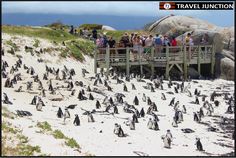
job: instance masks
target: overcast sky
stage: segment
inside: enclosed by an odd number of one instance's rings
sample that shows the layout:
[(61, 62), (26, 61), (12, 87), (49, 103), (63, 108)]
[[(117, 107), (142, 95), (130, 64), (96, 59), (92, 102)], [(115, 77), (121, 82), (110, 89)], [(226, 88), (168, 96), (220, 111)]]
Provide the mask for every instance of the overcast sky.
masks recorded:
[(129, 16), (163, 16), (168, 15), (172, 13), (176, 15), (186, 15), (200, 18), (209, 21), (213, 23), (226, 23), (226, 25), (234, 25), (234, 10), (219, 10), (215, 11), (197, 10), (192, 10), (180, 11), (174, 10), (167, 11), (163, 10), (159, 10), (159, 2), (106, 2), (84, 2), (86, 1), (81, 2), (69, 1), (71, 2), (61, 1), (51, 1), (45, 2), (41, 1), (29, 2), (16, 2), (8, 2), (4, 1), (2, 4), (2, 13), (42, 13), (47, 14), (45, 13), (62, 14), (75, 14), (73, 15), (84, 14), (116, 15)]

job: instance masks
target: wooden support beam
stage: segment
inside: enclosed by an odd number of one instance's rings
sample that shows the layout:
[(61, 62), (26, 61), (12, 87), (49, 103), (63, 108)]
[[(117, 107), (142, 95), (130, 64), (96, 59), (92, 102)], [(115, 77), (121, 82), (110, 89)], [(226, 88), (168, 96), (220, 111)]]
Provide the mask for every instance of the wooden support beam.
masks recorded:
[(198, 70), (199, 75), (201, 75), (201, 47), (198, 47), (198, 54), (197, 58)]
[(154, 52), (155, 50), (153, 46), (151, 49), (151, 75), (154, 76)]
[(169, 46), (166, 46), (166, 53), (165, 51), (166, 55), (166, 73), (165, 76), (167, 80), (169, 77)]
[(126, 75), (129, 76), (130, 74), (130, 51), (128, 47), (126, 47)]
[(109, 72), (110, 60), (110, 49), (108, 45), (106, 48), (106, 54), (105, 58), (106, 66), (106, 74), (108, 77)]
[(99, 50), (95, 50), (94, 53), (94, 73), (97, 74), (97, 51)]
[(186, 46), (184, 46), (183, 56), (184, 70), (184, 78), (186, 81), (187, 77), (187, 64), (186, 51)]
[(215, 47), (213, 43), (212, 47), (211, 51), (212, 49), (211, 60), (211, 72), (212, 78), (214, 76), (214, 72), (215, 62)]
[(172, 69), (175, 64), (173, 64), (169, 67), (169, 71)]
[(179, 70), (183, 73), (183, 71), (181, 67), (177, 64), (175, 64)]

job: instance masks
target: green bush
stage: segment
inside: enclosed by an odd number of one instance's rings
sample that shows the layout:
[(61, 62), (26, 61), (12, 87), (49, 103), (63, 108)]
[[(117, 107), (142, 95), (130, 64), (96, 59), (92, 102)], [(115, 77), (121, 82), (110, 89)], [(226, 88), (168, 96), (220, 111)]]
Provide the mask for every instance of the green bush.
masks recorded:
[(44, 121), (45, 122), (39, 122), (38, 121), (37, 126), (43, 130), (44, 131), (52, 131), (51, 126), (48, 122)]
[(66, 138), (64, 134), (59, 130), (55, 130), (53, 133), (54, 138), (58, 139), (62, 139)]
[(101, 30), (103, 25), (97, 24), (83, 24), (78, 27), (82, 29), (87, 29), (91, 30), (96, 29), (97, 30)]
[(68, 139), (67, 138), (66, 145), (72, 148), (80, 148), (79, 144), (72, 138)]

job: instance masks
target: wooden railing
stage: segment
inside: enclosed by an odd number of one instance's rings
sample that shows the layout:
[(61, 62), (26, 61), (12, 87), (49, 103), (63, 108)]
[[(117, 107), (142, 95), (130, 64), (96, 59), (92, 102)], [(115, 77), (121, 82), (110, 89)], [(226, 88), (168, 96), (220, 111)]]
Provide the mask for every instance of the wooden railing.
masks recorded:
[(137, 50), (132, 47), (128, 47), (124, 48), (125, 47), (108, 48), (110, 47), (102, 48), (98, 48), (98, 53), (96, 53), (94, 58), (95, 60), (95, 72), (96, 74), (97, 65), (103, 64), (107, 68), (109, 68), (111, 64), (122, 64), (126, 65), (127, 73), (129, 75), (129, 68), (131, 64), (140, 65), (148, 64), (151, 65), (153, 71), (155, 65), (160, 63), (165, 64), (166, 70), (168, 71), (166, 75), (168, 76), (170, 63), (172, 68), (174, 64), (183, 64), (183, 71), (186, 72), (187, 70), (187, 65), (192, 64), (198, 64), (198, 69), (200, 73), (200, 63), (211, 63), (211, 71), (213, 74), (214, 68), (215, 57), (214, 46), (212, 45), (196, 45), (194, 46), (171, 46), (149, 47), (139, 47)]

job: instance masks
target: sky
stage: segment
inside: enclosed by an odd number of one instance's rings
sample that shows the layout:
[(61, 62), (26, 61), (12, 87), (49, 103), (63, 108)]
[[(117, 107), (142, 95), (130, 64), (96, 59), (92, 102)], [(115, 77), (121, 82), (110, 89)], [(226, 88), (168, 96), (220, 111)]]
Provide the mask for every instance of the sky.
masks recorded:
[(220, 26), (234, 26), (234, 10), (219, 10), (215, 11), (211, 10), (206, 11), (206, 10), (173, 10), (168, 11), (164, 10), (159, 10), (159, 2), (152, 1), (148, 2), (136, 2), (132, 1), (128, 2), (101, 2), (103, 1), (95, 2), (84, 2), (86, 1), (80, 2), (72, 1), (68, 2), (64, 1), (49, 1), (45, 2), (41, 1), (28, 2), (24, 1), (19, 2), (15, 1), (9, 2), (4, 1), (2, 4), (2, 14), (11, 13), (25, 13), (30, 14), (34, 13), (47, 14), (59, 14), (86, 15), (90, 14), (91, 15), (95, 14), (96, 15), (108, 15), (131, 16), (149, 16), (147, 17), (154, 16), (152, 17), (159, 16), (163, 16), (171, 14), (180, 15), (185, 15), (199, 18), (203, 19)]

